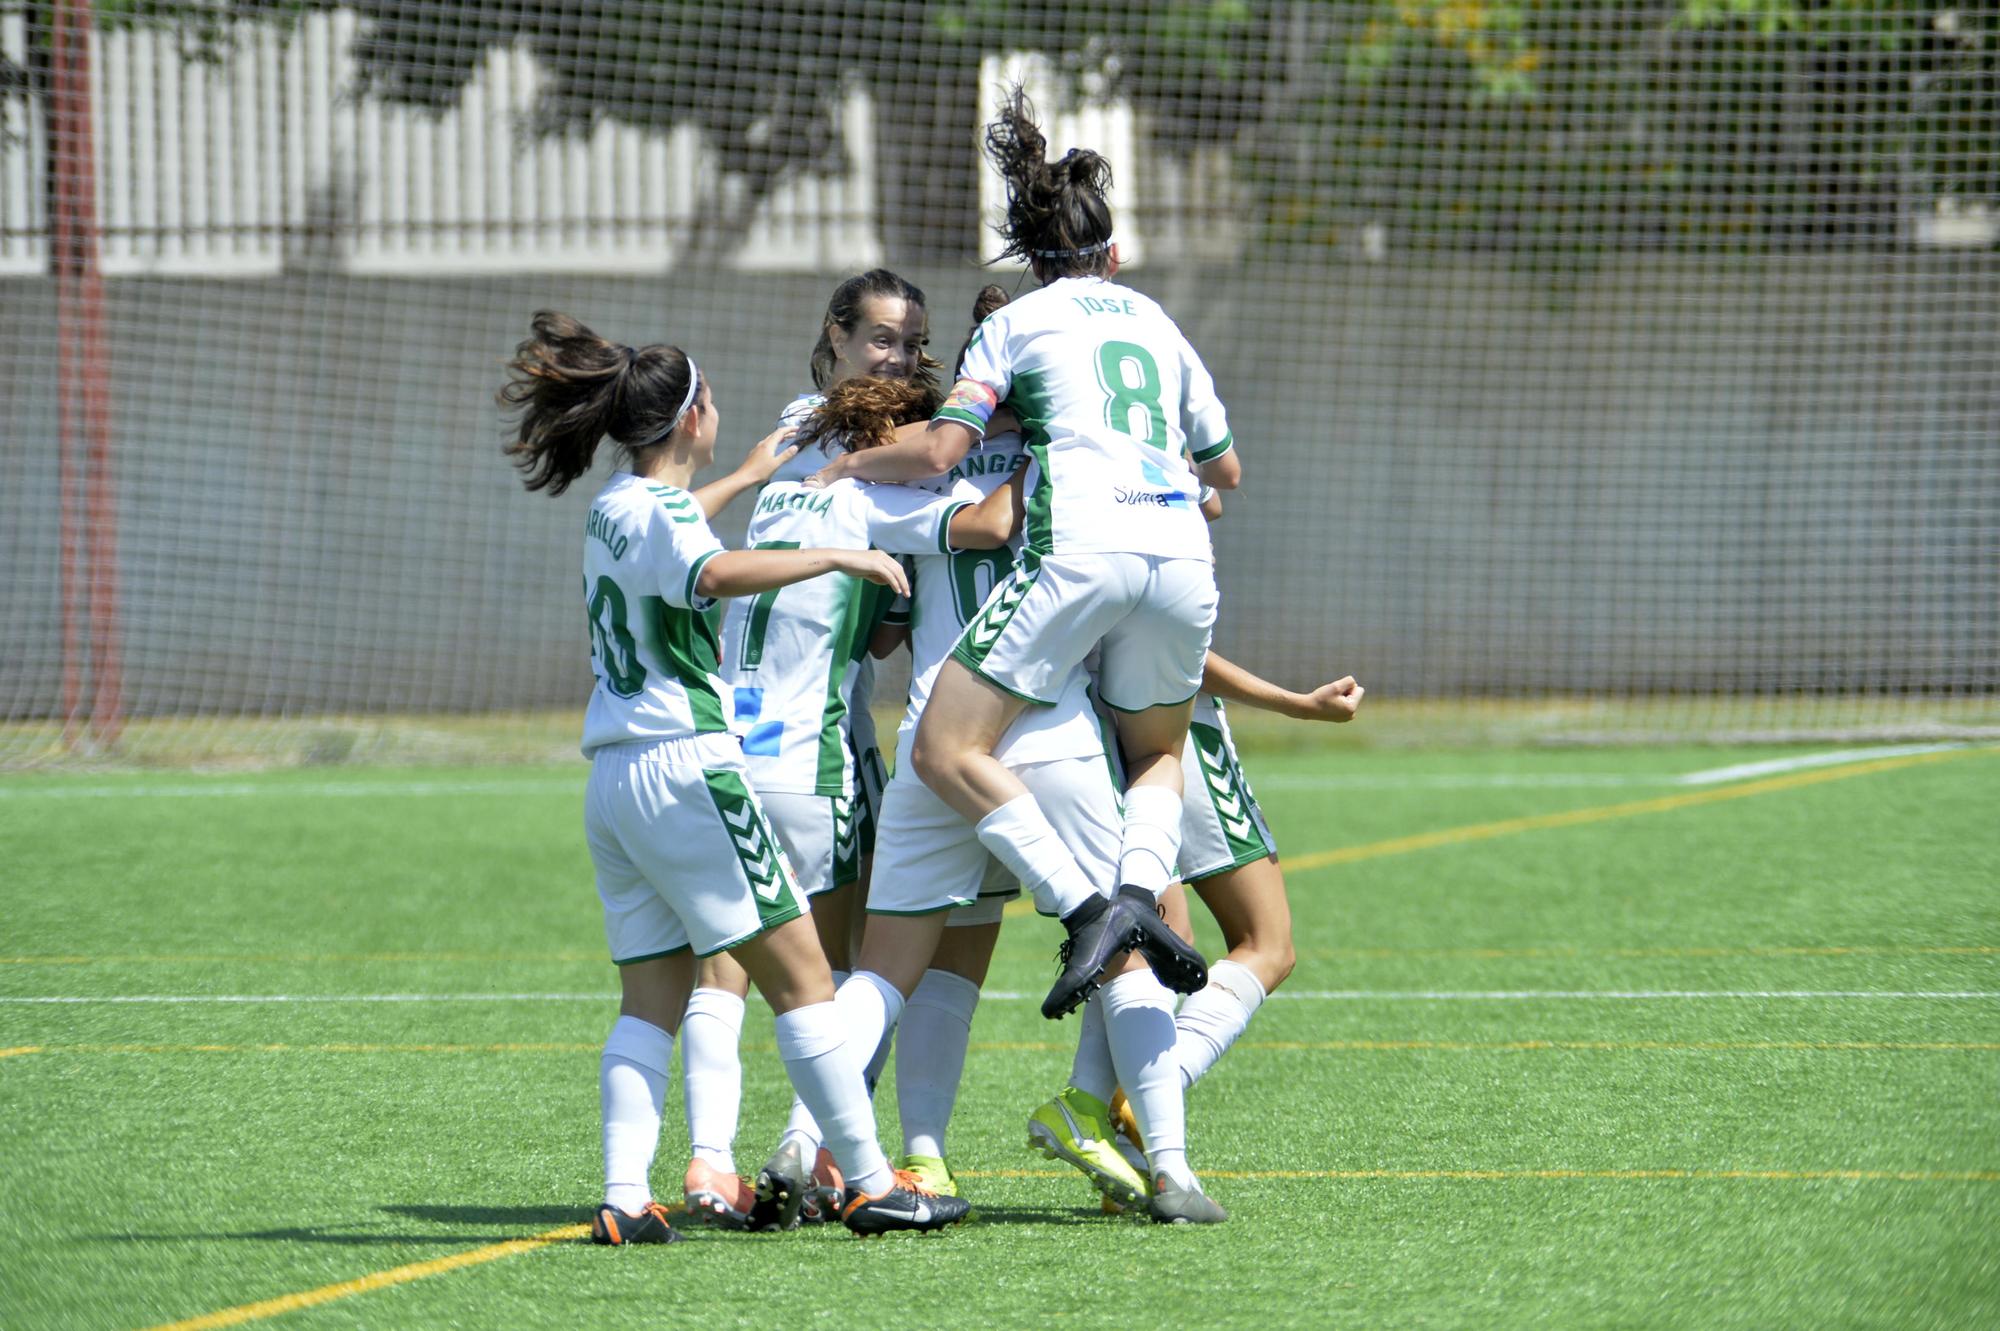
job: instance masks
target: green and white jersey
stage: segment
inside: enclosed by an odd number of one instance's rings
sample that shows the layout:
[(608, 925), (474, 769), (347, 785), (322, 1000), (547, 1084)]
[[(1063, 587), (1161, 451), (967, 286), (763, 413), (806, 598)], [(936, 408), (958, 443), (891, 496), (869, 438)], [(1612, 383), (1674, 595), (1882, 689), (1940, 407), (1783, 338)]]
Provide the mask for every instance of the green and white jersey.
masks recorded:
[(1210, 537), (1197, 503), (1199, 484), (1190, 465), (1219, 458), (1233, 446), (1226, 417), (1210, 376), (1186, 338), (1156, 302), (1131, 288), (1098, 278), (1065, 278), (1024, 296), (994, 312), (974, 334), (955, 389), (937, 415), (982, 430), (996, 405), (1003, 401), (1019, 416), (1030, 453), (1040, 470), (1029, 490), (1024, 561), (1053, 554), (1122, 552), (1161, 556), (1211, 558)]
[[(741, 737), (754, 788), (761, 792), (851, 796), (853, 775), (847, 724), (859, 663), (889, 595), (886, 589), (845, 574), (830, 574), (732, 602), (724, 622), (725, 679), (731, 690), (734, 728)], [(873, 485), (849, 479), (819, 490), (795, 481), (769, 483), (759, 495), (745, 538), (752, 549), (873, 548), (903, 555), (942, 551), (951, 516), (963, 501), (903, 486)]]
[[(909, 702), (899, 732), (899, 753), (907, 753), (907, 738), (917, 724), (939, 672), (965, 628), (997, 586), (1006, 581), (1015, 564), (1015, 552), (1004, 548), (927, 553), (913, 560), (910, 645), (912, 661)], [(1102, 737), (1087, 692), (1088, 677), (1078, 670), (1054, 706), (1029, 706), (996, 746), (994, 755), (1005, 763), (1020, 764), (1102, 754)], [(959, 501), (978, 502), (1030, 462), (1019, 434), (1006, 433), (983, 439), (946, 476), (916, 484)]]
[(587, 708), (582, 744), (586, 755), (605, 745), (634, 740), (679, 738), (727, 731), (711, 599), (696, 593), (701, 566), (724, 548), (708, 525), (699, 504), (687, 491), (622, 472), (615, 474), (593, 502), (587, 519), (584, 552), (584, 583), (595, 685)]
[[(779, 467), (767, 484), (802, 480), (816, 473), (831, 462), (840, 449), (829, 440), (823, 440), (813, 446), (803, 447)], [(815, 391), (799, 395), (780, 413), (778, 427), (800, 427), (825, 400), (822, 393)]]

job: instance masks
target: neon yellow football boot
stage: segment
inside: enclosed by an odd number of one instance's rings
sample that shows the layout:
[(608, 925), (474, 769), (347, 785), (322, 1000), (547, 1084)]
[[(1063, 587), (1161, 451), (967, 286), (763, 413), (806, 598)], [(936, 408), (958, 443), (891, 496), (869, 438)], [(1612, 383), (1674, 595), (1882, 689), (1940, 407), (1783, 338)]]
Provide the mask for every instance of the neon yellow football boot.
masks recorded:
[(1047, 1158), (1061, 1160), (1080, 1170), (1104, 1196), (1127, 1208), (1144, 1204), (1151, 1193), (1144, 1175), (1135, 1170), (1116, 1147), (1107, 1105), (1077, 1088), (1067, 1088), (1056, 1097), (1037, 1109), (1028, 1120), (1029, 1145)]
[(944, 1159), (933, 1156), (910, 1154), (903, 1157), (896, 1165), (896, 1169), (911, 1173), (934, 1195), (946, 1197), (960, 1196), (954, 1176)]

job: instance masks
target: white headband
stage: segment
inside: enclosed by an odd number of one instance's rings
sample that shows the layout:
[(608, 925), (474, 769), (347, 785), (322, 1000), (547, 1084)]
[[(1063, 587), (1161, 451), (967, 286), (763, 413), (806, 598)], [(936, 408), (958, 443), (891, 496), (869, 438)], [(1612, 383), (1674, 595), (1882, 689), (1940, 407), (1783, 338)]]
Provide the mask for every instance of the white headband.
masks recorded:
[(667, 433), (671, 434), (673, 429), (678, 427), (682, 419), (694, 403), (699, 381), (699, 372), (695, 362), (684, 352), (684, 357), (687, 361), (690, 377), (690, 381), (686, 394), (674, 419), (674, 424)]
[(1034, 257), (1051, 258), (1060, 258), (1083, 257), (1110, 249), (1114, 242), (1110, 237), (1098, 243), (1074, 249), (1056, 250), (1032, 250)]

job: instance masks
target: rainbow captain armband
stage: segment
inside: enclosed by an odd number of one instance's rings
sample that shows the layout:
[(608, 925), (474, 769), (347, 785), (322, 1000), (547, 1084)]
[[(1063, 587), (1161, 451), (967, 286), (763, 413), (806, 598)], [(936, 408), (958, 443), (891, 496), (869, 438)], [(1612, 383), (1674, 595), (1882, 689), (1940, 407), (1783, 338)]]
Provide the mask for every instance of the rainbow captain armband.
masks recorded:
[(997, 407), (998, 399), (993, 389), (978, 381), (961, 379), (957, 382), (935, 415), (933, 420), (948, 420), (965, 425), (982, 436)]

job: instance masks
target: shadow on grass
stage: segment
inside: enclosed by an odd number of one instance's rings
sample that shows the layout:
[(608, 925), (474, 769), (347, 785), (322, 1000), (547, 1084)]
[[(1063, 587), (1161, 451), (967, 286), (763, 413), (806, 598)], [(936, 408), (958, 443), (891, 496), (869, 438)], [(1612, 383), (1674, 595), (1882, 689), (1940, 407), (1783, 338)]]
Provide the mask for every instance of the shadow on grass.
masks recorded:
[(382, 1213), (442, 1224), (466, 1224), (516, 1227), (527, 1226), (545, 1229), (569, 1223), (583, 1223), (589, 1220), (590, 1208), (586, 1206), (392, 1205), (381, 1207)]
[(1062, 1207), (996, 1206), (976, 1203), (968, 1223), (1035, 1224), (1052, 1224), (1061, 1225), (1122, 1223), (1121, 1218), (1105, 1216), (1098, 1208)]

